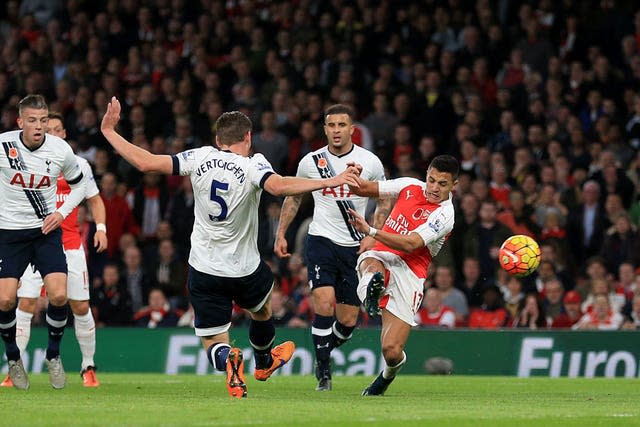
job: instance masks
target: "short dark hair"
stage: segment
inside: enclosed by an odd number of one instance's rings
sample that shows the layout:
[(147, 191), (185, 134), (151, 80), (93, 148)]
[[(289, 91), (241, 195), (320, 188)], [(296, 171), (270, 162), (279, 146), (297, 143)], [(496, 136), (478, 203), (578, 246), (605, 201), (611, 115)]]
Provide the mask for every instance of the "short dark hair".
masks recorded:
[(48, 118), (50, 119), (59, 120), (63, 125), (64, 127), (64, 119), (63, 115), (59, 112), (55, 111), (50, 111), (48, 114)]
[(331, 115), (340, 114), (344, 114), (348, 115), (352, 123), (354, 122), (354, 112), (352, 108), (346, 105), (342, 104), (334, 104), (326, 109), (324, 117), (326, 121), (327, 116)]
[(458, 179), (459, 171), (459, 164), (458, 160), (454, 157), (450, 155), (438, 155), (430, 162), (429, 169), (433, 168), (441, 172), (445, 172), (451, 174), (454, 181)]
[(18, 104), (19, 111), (19, 115), (22, 116), (24, 109), (30, 108), (39, 110), (44, 109), (49, 110), (45, 99), (42, 95), (36, 94), (26, 95)]
[(214, 128), (216, 135), (219, 140), (221, 145), (229, 146), (242, 141), (248, 132), (252, 131), (252, 123), (249, 117), (245, 114), (239, 111), (232, 111), (230, 112), (225, 112), (216, 120)]

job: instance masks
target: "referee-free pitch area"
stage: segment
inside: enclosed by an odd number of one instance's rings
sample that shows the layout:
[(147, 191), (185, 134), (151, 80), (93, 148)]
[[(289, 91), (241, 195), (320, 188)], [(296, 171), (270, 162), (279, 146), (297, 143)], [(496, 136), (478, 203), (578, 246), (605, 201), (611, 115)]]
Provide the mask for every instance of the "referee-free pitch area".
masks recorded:
[(247, 374), (248, 399), (234, 399), (228, 396), (223, 376), (98, 373), (102, 385), (96, 389), (82, 388), (78, 374), (69, 372), (67, 387), (60, 391), (51, 389), (46, 374), (32, 374), (29, 391), (0, 388), (0, 426), (241, 426), (245, 425), (268, 426), (496, 426), (640, 426), (640, 379), (605, 379), (533, 378), (450, 376), (399, 376), (383, 397), (361, 397), (360, 393), (373, 377), (334, 377), (332, 392), (314, 392), (315, 378), (310, 376), (274, 376), (265, 383), (257, 382)]

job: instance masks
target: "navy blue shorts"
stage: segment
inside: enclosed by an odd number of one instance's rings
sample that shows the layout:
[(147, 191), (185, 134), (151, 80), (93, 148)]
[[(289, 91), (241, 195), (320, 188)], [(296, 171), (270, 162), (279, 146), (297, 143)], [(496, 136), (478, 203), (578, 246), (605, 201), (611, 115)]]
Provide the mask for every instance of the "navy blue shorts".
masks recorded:
[(358, 257), (359, 246), (351, 247), (340, 246), (328, 239), (320, 236), (308, 235), (305, 248), (305, 254), (308, 271), (308, 279), (312, 289), (327, 286), (334, 287), (337, 303), (357, 306), (361, 304), (357, 294), (358, 277), (355, 269)]
[(43, 277), (50, 273), (56, 272), (67, 273), (67, 264), (61, 239), (62, 231), (58, 228), (46, 235), (42, 233), (41, 228), (21, 230), (0, 230), (0, 274), (0, 278), (13, 278), (20, 279), (29, 263), (33, 264)]
[(254, 309), (266, 299), (274, 283), (274, 277), (269, 267), (262, 261), (254, 273), (244, 277), (225, 277), (210, 275), (199, 271), (190, 266), (189, 270), (188, 285), (191, 303), (194, 309), (195, 318), (194, 325), (197, 336), (205, 336), (216, 335), (226, 331), (231, 320), (233, 303), (234, 302), (241, 307), (249, 310)]

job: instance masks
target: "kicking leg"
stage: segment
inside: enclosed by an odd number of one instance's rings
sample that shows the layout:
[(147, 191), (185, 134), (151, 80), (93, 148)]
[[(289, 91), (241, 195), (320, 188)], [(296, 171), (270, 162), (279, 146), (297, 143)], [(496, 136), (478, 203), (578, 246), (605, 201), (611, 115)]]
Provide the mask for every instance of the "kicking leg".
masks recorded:
[(404, 348), (410, 332), (411, 326), (386, 310), (384, 310), (382, 316), (382, 321), (383, 325), (381, 335), (381, 343), (383, 356), (386, 365), (384, 369), (373, 382), (363, 391), (363, 395), (383, 395), (386, 390), (406, 361), (406, 356)]
[(366, 258), (359, 264), (359, 273), (360, 277), (357, 289), (357, 293), (360, 300), (363, 304), (368, 314), (372, 317), (378, 316), (382, 313), (379, 307), (379, 302), (384, 292), (384, 276), (385, 268), (381, 261), (373, 258)]

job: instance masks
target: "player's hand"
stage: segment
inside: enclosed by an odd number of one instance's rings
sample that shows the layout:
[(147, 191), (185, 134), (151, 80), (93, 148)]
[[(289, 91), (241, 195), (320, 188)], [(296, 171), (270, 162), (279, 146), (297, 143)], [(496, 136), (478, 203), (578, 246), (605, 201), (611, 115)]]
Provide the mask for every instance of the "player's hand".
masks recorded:
[(337, 187), (346, 184), (352, 187), (359, 188), (359, 180), (358, 175), (359, 173), (356, 167), (350, 165), (347, 169), (337, 176), (329, 179), (331, 180), (329, 187)]
[(94, 247), (96, 248), (96, 252), (100, 253), (107, 249), (108, 244), (108, 240), (105, 232), (103, 231), (96, 231), (94, 235)]
[(347, 165), (348, 167), (352, 167), (356, 169), (357, 170), (357, 174), (359, 177), (363, 169), (362, 165), (358, 164), (354, 162), (348, 162)]
[(370, 227), (366, 221), (364, 217), (354, 210), (349, 208), (350, 217), (349, 222), (351, 224), (360, 232), (368, 235)]
[(42, 229), (42, 233), (46, 235), (47, 234), (56, 229), (60, 226), (64, 219), (62, 215), (56, 211), (44, 218)]
[(101, 131), (113, 131), (120, 118), (121, 107), (120, 103), (115, 96), (113, 96), (107, 106), (107, 109), (103, 117), (101, 124)]
[(360, 245), (359, 249), (357, 253), (359, 255), (371, 249), (372, 249), (376, 242), (376, 240), (372, 237), (367, 235), (360, 241)]
[(284, 237), (280, 236), (276, 236), (276, 238), (274, 244), (274, 253), (280, 258), (287, 258), (291, 256), (291, 253), (288, 252), (288, 243), (287, 241)]

